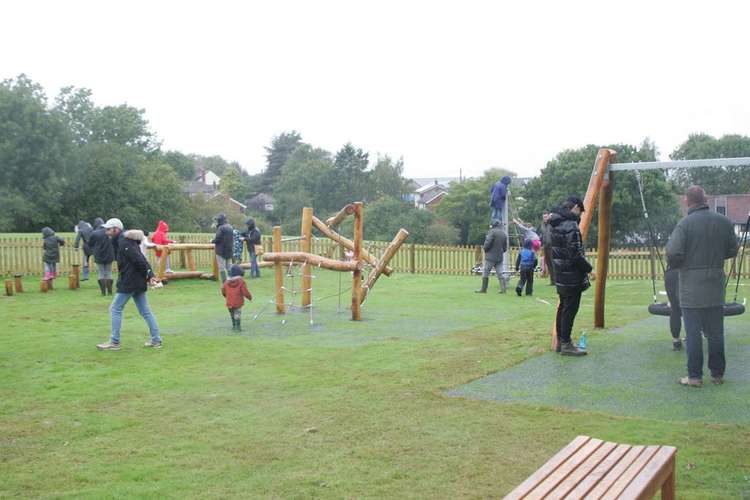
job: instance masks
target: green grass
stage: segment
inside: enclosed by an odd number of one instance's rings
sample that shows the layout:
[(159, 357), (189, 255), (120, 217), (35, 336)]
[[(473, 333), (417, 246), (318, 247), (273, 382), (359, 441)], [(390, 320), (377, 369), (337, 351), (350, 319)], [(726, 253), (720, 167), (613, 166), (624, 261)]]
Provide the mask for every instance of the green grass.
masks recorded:
[[(715, 424), (607, 414), (595, 408), (568, 409), (531, 402), (502, 402), (449, 396), (448, 391), (545, 354), (555, 297), (552, 288), (539, 282), (536, 298), (472, 294), (478, 278), (397, 275), (381, 279), (365, 306), (361, 323), (350, 322), (346, 309), (337, 315), (337, 297), (327, 297), (309, 314), (291, 313), (284, 325), (271, 306), (273, 280), (267, 271), (262, 279), (248, 282), (257, 300), (243, 311), (244, 334), (233, 335), (216, 283), (201, 281), (175, 283), (148, 295), (164, 336), (165, 349), (150, 352), (141, 348), (147, 331), (131, 303), (126, 310), (121, 352), (97, 352), (93, 345), (108, 338), (108, 302), (89, 281), (78, 291), (59, 290), (41, 295), (35, 281), (26, 281), (27, 293), (0, 300), (0, 496), (45, 497), (237, 497), (294, 498), (411, 497), (418, 498), (497, 497), (509, 491), (578, 433), (621, 442), (668, 444), (678, 446), (678, 493), (681, 498), (735, 498), (750, 495), (750, 426), (745, 423)], [(619, 327), (646, 318), (650, 283), (614, 281), (608, 284), (608, 327)], [(338, 274), (320, 272), (314, 282), (315, 296), (322, 298), (338, 292)], [(588, 293), (576, 329), (591, 329), (592, 298)], [(608, 346), (607, 332), (594, 332), (590, 341), (594, 351), (586, 363), (596, 363), (596, 348)], [(661, 336), (669, 347), (665, 321)], [(737, 390), (730, 382), (720, 390)]]

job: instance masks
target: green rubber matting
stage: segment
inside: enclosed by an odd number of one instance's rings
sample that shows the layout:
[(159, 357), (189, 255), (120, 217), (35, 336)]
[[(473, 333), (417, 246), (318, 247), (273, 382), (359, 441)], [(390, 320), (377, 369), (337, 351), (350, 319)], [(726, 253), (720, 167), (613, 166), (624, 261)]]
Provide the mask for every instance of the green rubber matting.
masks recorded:
[[(550, 352), (530, 359), (511, 368), (471, 382), (448, 392), (452, 396), (528, 404), (672, 421), (690, 421), (744, 424), (750, 423), (750, 330), (746, 315), (725, 319), (725, 348), (727, 361), (726, 382), (721, 386), (712, 385), (706, 369), (703, 388), (689, 388), (678, 385), (677, 379), (686, 373), (686, 351), (675, 352), (671, 350), (671, 338), (668, 331), (668, 318), (652, 317), (621, 328), (589, 335), (589, 355), (583, 358), (563, 357)], [(704, 340), (704, 364), (708, 358)]]

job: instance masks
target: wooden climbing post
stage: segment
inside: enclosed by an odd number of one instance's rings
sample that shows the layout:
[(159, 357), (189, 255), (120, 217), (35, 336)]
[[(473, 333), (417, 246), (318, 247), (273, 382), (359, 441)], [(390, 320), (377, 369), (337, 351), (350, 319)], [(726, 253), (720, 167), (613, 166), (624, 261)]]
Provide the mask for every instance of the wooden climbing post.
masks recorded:
[(360, 303), (363, 303), (367, 295), (371, 290), (387, 265), (409, 235), (408, 231), (402, 228), (401, 228), (390, 244), (389, 244), (377, 265), (370, 273), (361, 293)]
[(41, 280), (40, 283), (40, 291), (43, 293), (47, 293), (50, 288), (48, 284), (48, 281), (44, 280)]
[(22, 275), (20, 274), (15, 274), (14, 279), (15, 277), (15, 292), (18, 293), (22, 293), (23, 291)]
[(75, 287), (76, 289), (80, 288), (80, 264), (72, 264), (72, 270), (71, 274), (75, 277)]
[[(285, 310), (283, 284), (283, 271), (281, 262), (274, 263), (275, 275), (276, 297), (276, 310), (278, 314), (284, 314)], [(281, 252), (282, 247), (281, 243), (282, 235), (280, 226), (273, 226), (273, 252)]]
[(14, 284), (12, 280), (5, 280), (5, 294), (8, 296), (12, 296), (14, 292), (13, 284), (14, 286)]
[(196, 271), (196, 267), (195, 260), (193, 254), (192, 249), (188, 249), (183, 252), (187, 255), (186, 256), (188, 269), (191, 271)]
[[(312, 227), (313, 209), (310, 207), (304, 207), (302, 213), (300, 248), (300, 252), (311, 253), (312, 235)], [(311, 266), (306, 260), (301, 267), (302, 275), (302, 307), (308, 307), (311, 303), (311, 290), (312, 286), (311, 271)]]
[[(359, 263), (361, 258), (361, 253), (363, 233), (363, 202), (354, 202), (354, 241), (353, 260)], [(358, 266), (356, 270), (352, 273), (353, 278), (352, 293), (352, 303), (351, 307), (352, 313), (352, 320), (357, 321), (361, 320), (361, 297), (362, 293), (361, 270), (361, 266)]]
[(410, 247), (409, 256), (409, 266), (410, 272), (411, 274), (415, 274), (416, 270), (416, 248), (415, 243), (412, 243)]
[(215, 254), (213, 255), (212, 256), (212, 275), (214, 280), (217, 281), (219, 280), (219, 269), (217, 259)]
[(74, 290), (77, 288), (76, 283), (76, 277), (75, 273), (70, 273), (68, 276), (68, 286), (70, 290)]
[(594, 309), (595, 313), (594, 324), (595, 328), (604, 328), (605, 324), (605, 291), (608, 269), (610, 247), (611, 245), (611, 229), (613, 194), (613, 172), (608, 172), (603, 181), (599, 198), (598, 227), (598, 237), (596, 271), (595, 298), (595, 305)]

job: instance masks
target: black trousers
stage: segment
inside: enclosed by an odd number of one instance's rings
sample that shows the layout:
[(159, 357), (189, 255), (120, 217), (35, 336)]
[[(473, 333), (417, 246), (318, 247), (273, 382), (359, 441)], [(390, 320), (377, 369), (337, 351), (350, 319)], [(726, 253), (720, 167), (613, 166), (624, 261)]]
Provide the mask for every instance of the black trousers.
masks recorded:
[(522, 291), (525, 284), (526, 288), (526, 295), (532, 295), (533, 291), (534, 271), (533, 267), (528, 269), (520, 268), (520, 279), (518, 284), (516, 288), (517, 291)]
[(673, 339), (679, 339), (681, 331), (682, 317), (678, 291), (679, 277), (678, 270), (674, 269), (666, 270), (664, 277), (665, 281), (665, 286), (670, 306), (670, 329)]
[(571, 341), (571, 336), (573, 328), (575, 317), (579, 309), (581, 297), (583, 290), (571, 294), (559, 295), (559, 304), (556, 319), (556, 324), (557, 336), (560, 343), (566, 343)]
[(545, 265), (545, 269), (549, 276), (551, 285), (555, 285), (554, 267), (553, 269), (552, 256), (551, 258), (552, 252), (551, 247), (545, 245), (544, 250), (544, 257), (543, 255)]
[(682, 309), (685, 325), (688, 376), (692, 378), (702, 378), (703, 372), (703, 334), (706, 338), (708, 350), (708, 367), (712, 377), (723, 377), (726, 365), (724, 346), (724, 325), (723, 306), (703, 308), (686, 308)]

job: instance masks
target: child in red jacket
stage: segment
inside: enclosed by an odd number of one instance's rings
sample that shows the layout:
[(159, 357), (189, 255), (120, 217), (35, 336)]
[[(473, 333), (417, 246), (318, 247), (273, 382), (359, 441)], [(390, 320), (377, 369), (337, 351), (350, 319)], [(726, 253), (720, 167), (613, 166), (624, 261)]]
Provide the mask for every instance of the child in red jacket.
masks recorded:
[(221, 291), (222, 295), (226, 297), (226, 303), (233, 325), (233, 331), (241, 332), (241, 310), (244, 304), (244, 297), (252, 301), (252, 297), (243, 279), (244, 271), (240, 266), (235, 264), (231, 266), (228, 279), (223, 283)]
[[(158, 223), (156, 231), (151, 235), (150, 239), (152, 243), (160, 246), (169, 244), (175, 241), (168, 238), (169, 225), (165, 221), (161, 220)], [(171, 272), (170, 259), (168, 255), (167, 258), (166, 267), (165, 271), (169, 273)], [(161, 258), (163, 252), (157, 249), (156, 252), (157, 259)]]

